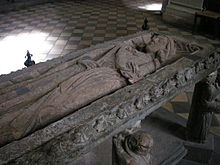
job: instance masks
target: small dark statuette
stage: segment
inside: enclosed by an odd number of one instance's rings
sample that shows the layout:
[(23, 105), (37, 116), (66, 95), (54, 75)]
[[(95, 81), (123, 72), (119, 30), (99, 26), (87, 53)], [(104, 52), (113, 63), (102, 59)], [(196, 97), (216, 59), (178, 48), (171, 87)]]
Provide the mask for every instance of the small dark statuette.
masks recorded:
[(208, 132), (211, 125), (212, 117), (213, 113), (220, 113), (220, 102), (216, 100), (216, 98), (220, 91), (220, 81), (219, 79), (220, 73), (216, 71), (208, 76), (207, 78), (201, 81), (195, 85), (194, 93), (191, 107), (187, 125), (187, 131), (188, 129), (187, 136), (188, 140), (200, 143), (204, 143), (207, 137)]
[(145, 30), (149, 30), (149, 27), (147, 18), (144, 19), (144, 24), (142, 25), (142, 29)]
[(27, 56), (27, 60), (24, 62), (24, 65), (28, 67), (34, 65), (35, 63), (35, 61), (31, 60), (31, 56), (33, 56), (32, 53), (31, 55), (27, 49), (27, 53), (25, 57), (26, 58)]

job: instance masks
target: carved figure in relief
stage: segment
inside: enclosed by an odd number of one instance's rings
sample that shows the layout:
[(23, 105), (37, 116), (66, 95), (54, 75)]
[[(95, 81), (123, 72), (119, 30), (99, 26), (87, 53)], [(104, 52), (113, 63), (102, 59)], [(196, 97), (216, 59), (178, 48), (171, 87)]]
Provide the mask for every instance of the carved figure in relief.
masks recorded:
[(187, 136), (188, 140), (195, 141), (195, 142), (204, 143), (207, 137), (208, 132), (211, 125), (211, 124), (213, 113), (220, 113), (220, 102), (216, 100), (215, 100), (217, 96), (220, 92), (220, 73), (216, 71), (211, 74), (206, 78), (201, 81), (195, 85), (193, 97), (188, 121), (187, 126), (187, 131), (188, 129)]
[(151, 136), (145, 132), (143, 131), (138, 131), (132, 134), (121, 133), (115, 137), (113, 138), (113, 142), (115, 153), (115, 160), (114, 165), (151, 165), (152, 163), (152, 156), (150, 152), (152, 148), (153, 144), (153, 140)]
[(90, 52), (86, 53), (76, 60), (68, 61), (68, 65), (64, 63), (50, 70), (35, 81), (21, 82), (8, 87), (9, 89), (0, 89), (0, 93), (4, 93), (0, 97), (0, 146), (8, 143), (14, 140), (19, 139), (29, 134), (34, 131), (43, 127), (65, 116), (90, 103), (129, 84), (132, 84), (140, 80), (145, 76), (155, 71), (159, 68), (174, 60), (176, 60), (179, 56), (178, 52), (184, 52), (190, 54), (201, 49), (196, 45), (191, 45), (189, 50), (188, 47), (189, 43), (177, 40), (167, 36), (150, 33), (145, 35), (134, 38), (116, 45), (105, 48), (96, 49)]

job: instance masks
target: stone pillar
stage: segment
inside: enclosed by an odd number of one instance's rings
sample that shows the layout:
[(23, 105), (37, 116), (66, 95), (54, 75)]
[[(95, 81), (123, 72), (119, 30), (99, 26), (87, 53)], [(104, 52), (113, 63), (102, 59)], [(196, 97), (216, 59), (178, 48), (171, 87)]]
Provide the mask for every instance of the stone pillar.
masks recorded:
[(199, 11), (203, 9), (203, 1), (205, 0), (170, 0), (170, 2), (166, 8), (166, 10), (163, 14), (163, 20), (168, 23), (175, 24), (191, 28), (192, 26), (193, 25), (195, 12)]
[(211, 74), (205, 79), (204, 79), (196, 84), (194, 90), (193, 98), (192, 99), (192, 103), (191, 107), (187, 124), (187, 136), (188, 140), (200, 143), (205, 143), (205, 142), (207, 138), (208, 132), (211, 125), (212, 117), (213, 113), (220, 113), (220, 102), (215, 100), (220, 90), (220, 86), (219, 88), (220, 83), (219, 78), (220, 80), (220, 73), (219, 71), (217, 75), (217, 71)]
[(167, 5), (169, 4), (170, 0), (163, 0), (162, 5), (162, 7), (161, 11), (163, 14), (166, 10)]

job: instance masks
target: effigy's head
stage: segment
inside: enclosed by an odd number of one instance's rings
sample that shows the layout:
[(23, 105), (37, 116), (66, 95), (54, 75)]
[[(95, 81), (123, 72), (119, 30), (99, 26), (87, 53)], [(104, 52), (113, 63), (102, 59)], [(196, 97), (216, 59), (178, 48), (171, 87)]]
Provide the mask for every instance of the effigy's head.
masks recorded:
[(127, 144), (130, 150), (140, 155), (145, 155), (149, 154), (149, 152), (151, 149), (153, 145), (153, 139), (150, 135), (143, 131), (139, 131), (133, 134), (128, 136), (126, 142), (127, 140)]
[(162, 35), (154, 34), (151, 39), (150, 41), (146, 46), (147, 53), (148, 52), (155, 53), (160, 50), (174, 51), (175, 47), (174, 46), (174, 41), (171, 37), (164, 35)]
[(166, 47), (168, 43), (169, 42), (167, 37), (163, 35), (153, 35), (153, 37), (152, 37), (150, 42), (146, 45), (146, 50), (149, 52), (155, 53), (159, 50), (164, 49), (166, 49)]
[(176, 53), (176, 49), (175, 42), (173, 38), (169, 36), (163, 35), (154, 34), (151, 38), (150, 42), (146, 44), (146, 52), (152, 53), (156, 55), (161, 54), (158, 56), (160, 56), (162, 53), (163, 57), (159, 57), (160, 58), (164, 58), (162, 59), (167, 60), (173, 57)]

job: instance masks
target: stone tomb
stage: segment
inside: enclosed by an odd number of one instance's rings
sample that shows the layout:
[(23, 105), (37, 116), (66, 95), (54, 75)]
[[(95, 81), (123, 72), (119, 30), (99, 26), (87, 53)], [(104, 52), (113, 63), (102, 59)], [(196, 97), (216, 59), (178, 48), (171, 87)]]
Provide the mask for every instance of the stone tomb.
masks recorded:
[(67, 56), (55, 59), (6, 75), (0, 76), (0, 146), (0, 164), (69, 164), (101, 143), (134, 124), (154, 111), (166, 102), (193, 85), (214, 71), (218, 69), (220, 62), (219, 52), (209, 45), (202, 45), (176, 37), (167, 36), (150, 32), (142, 32), (134, 35), (125, 37), (112, 41), (75, 52)]

